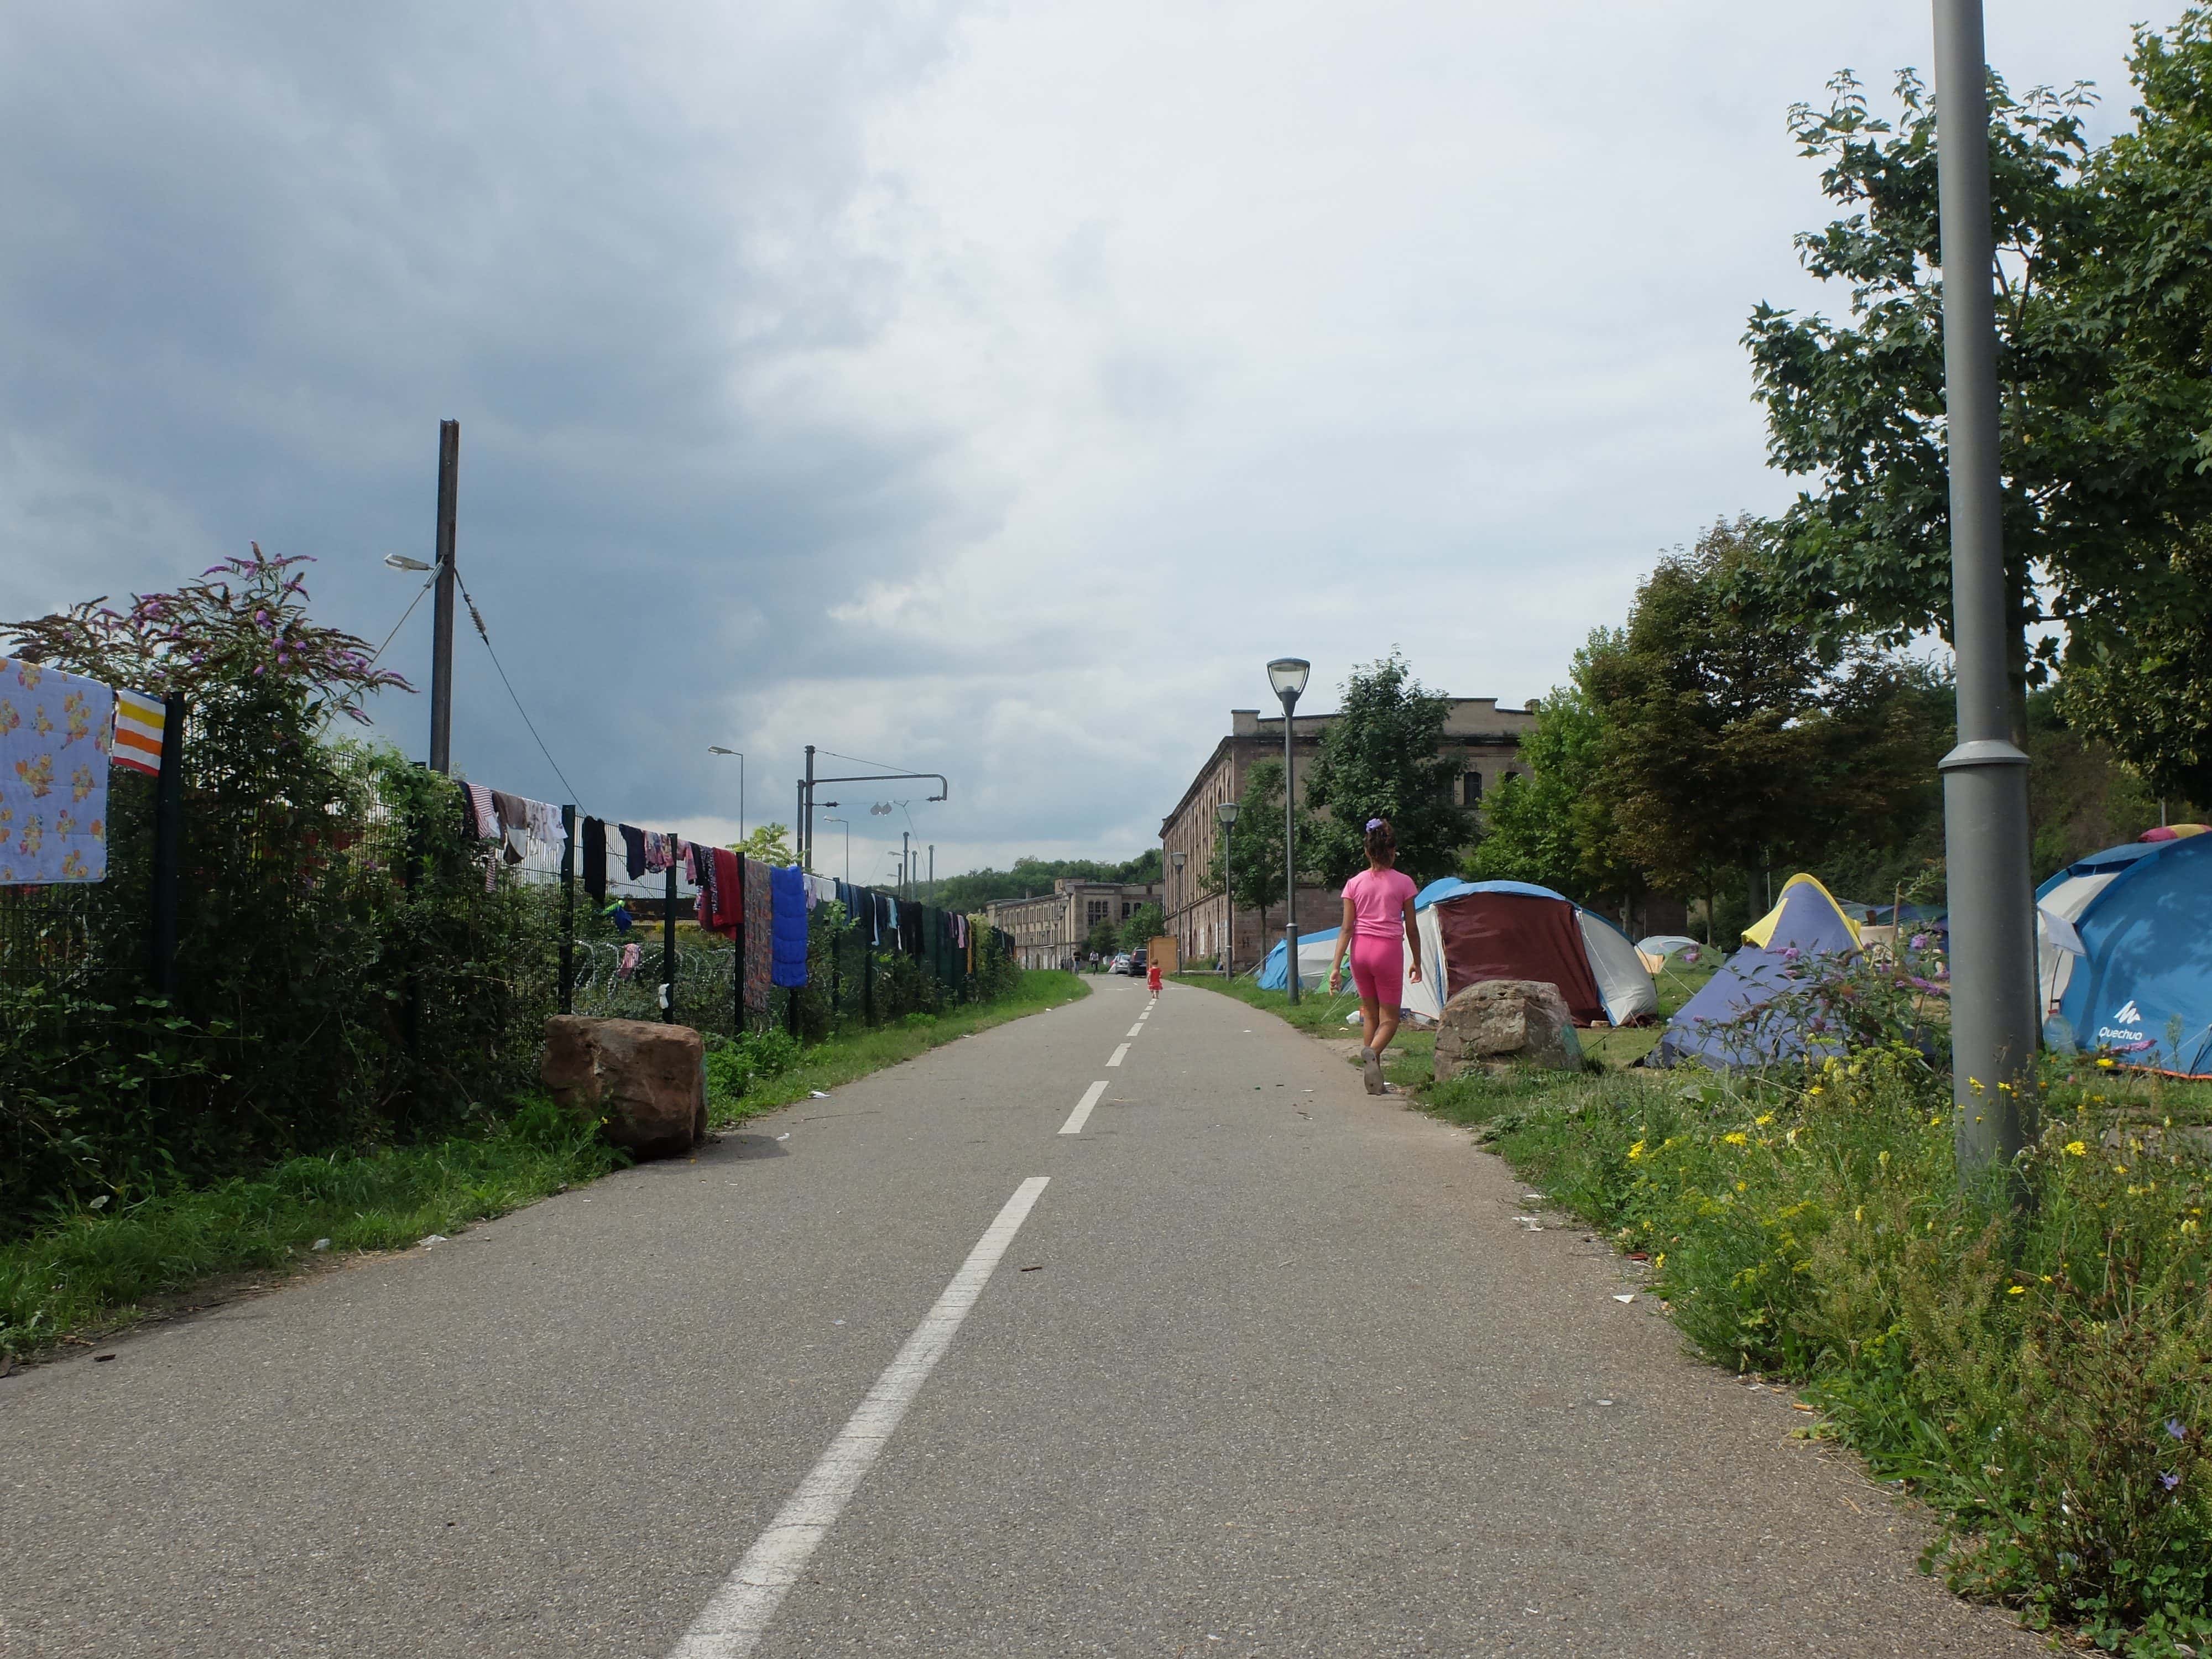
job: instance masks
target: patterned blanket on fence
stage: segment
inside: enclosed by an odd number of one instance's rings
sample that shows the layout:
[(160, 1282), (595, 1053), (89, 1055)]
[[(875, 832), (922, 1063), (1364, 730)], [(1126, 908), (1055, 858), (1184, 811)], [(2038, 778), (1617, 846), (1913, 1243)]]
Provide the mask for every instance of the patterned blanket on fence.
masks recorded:
[(0, 659), (0, 884), (30, 884), (100, 881), (106, 873), (106, 817), (114, 695), (100, 683), (17, 659)]

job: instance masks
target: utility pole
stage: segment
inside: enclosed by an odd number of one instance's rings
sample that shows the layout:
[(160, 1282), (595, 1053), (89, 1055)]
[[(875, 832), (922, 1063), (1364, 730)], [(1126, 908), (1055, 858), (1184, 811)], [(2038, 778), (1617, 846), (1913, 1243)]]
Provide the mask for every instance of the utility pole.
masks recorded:
[(936, 897), (934, 878), (934, 844), (931, 842), (928, 846), (928, 865), (927, 890), (930, 896), (930, 902), (934, 903)]
[(910, 831), (902, 831), (901, 877), (901, 891), (902, 898), (912, 898)]
[(443, 420), (440, 428), (431, 704), (430, 770), (449, 774), (455, 584), (454, 563), (459, 431), (458, 420)]
[(813, 840), (813, 799), (816, 746), (810, 744), (805, 746), (805, 775), (803, 785), (803, 795), (800, 865), (811, 872)]
[(1987, 77), (1981, 0), (1934, 0), (1940, 210), (1958, 744), (1942, 761), (1949, 899), (1955, 1152), (1962, 1177), (2009, 1162), (2025, 1144), (2033, 1115), (2032, 1089), (2039, 1032), (2025, 753), (2012, 742), (2008, 630), (2015, 627), (2004, 564), (1993, 301)]

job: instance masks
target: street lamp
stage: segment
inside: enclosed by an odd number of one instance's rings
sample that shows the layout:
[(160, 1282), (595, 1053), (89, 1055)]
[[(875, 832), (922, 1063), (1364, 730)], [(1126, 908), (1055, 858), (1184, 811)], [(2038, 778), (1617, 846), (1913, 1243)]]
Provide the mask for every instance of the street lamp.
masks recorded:
[(740, 763), (740, 788), (738, 842), (741, 847), (744, 841), (744, 754), (720, 745), (709, 745), (708, 752), (712, 755), (737, 757)]
[[(1183, 884), (1182, 873), (1188, 856), (1182, 849), (1170, 853), (1170, 861), (1176, 872), (1173, 896), (1177, 920), (1178, 957), (1187, 954), (1186, 925), (1187, 921), (1182, 901)], [(1184, 964), (1180, 959), (1176, 965), (1180, 971)]]
[(2008, 646), (2019, 635), (2010, 608), (2003, 553), (2001, 416), (1991, 286), (1990, 126), (1985, 95), (1987, 71), (1980, 0), (1935, 0), (1935, 45), (1941, 246), (1945, 281), (1942, 295), (1958, 745), (1942, 760), (1948, 879), (1955, 1159), (1964, 1179), (2008, 1164), (2031, 1138), (2039, 1018), (2026, 753), (2013, 742)]
[(825, 816), (823, 821), (826, 823), (842, 824), (845, 829), (845, 882), (850, 887), (850, 822), (837, 817)]
[(1219, 965), (1224, 976), (1230, 976), (1233, 971), (1233, 884), (1229, 837), (1239, 814), (1239, 802), (1229, 800), (1217, 805), (1216, 815), (1221, 829), (1225, 921)]
[(1282, 657), (1267, 663), (1269, 682), (1279, 699), (1284, 712), (1286, 909), (1285, 929), (1288, 996), (1293, 1006), (1299, 1001), (1301, 990), (1295, 908), (1296, 879), (1294, 833), (1296, 794), (1293, 771), (1293, 711), (1307, 684), (1311, 665), (1305, 659)]

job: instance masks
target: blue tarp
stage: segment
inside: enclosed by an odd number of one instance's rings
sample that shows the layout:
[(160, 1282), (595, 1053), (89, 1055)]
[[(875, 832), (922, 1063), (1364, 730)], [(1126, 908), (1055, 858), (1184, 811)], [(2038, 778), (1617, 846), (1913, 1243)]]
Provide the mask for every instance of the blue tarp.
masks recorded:
[(773, 986), (795, 988), (806, 986), (809, 933), (805, 871), (797, 866), (770, 869), (772, 965), (770, 980)]
[[(1288, 977), (1285, 967), (1285, 946), (1283, 939), (1278, 939), (1262, 964), (1255, 981), (1258, 988), (1287, 989)], [(1331, 928), (1322, 933), (1301, 932), (1298, 935), (1302, 957), (1310, 947), (1333, 946), (1341, 928)]]
[(2081, 1048), (2106, 1049), (2134, 1063), (2200, 1076), (2212, 1071), (2212, 835), (2116, 848), (2081, 860), (2046, 883), (2038, 897), (2069, 876), (2118, 873), (2089, 901), (2074, 923), (2087, 954), (2075, 965), (2060, 1001), (2060, 1015)]
[(1505, 880), (1472, 882), (1455, 877), (1445, 877), (1431, 883), (1416, 895), (1415, 906), (1417, 912), (1435, 903), (1472, 893), (1498, 892), (1565, 901), (1565, 896), (1553, 890), (1531, 884)]
[(1788, 890), (1767, 946), (1745, 945), (1671, 1019), (1652, 1060), (1662, 1066), (1690, 1058), (1716, 1067), (1756, 1065), (1804, 1051), (1805, 1034), (1778, 1018), (1747, 1029), (1733, 1024), (1791, 985), (1809, 958), (1851, 957), (1858, 951), (1844, 917), (1819, 886), (1808, 881)]

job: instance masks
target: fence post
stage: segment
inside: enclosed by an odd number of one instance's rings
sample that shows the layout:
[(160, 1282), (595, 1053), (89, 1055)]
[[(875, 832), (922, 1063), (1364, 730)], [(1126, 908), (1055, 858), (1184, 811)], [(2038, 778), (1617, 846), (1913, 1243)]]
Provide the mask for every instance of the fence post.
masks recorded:
[(677, 894), (677, 872), (673, 855), (674, 836), (667, 836), (665, 844), (671, 858), (665, 878), (664, 910), (662, 977), (664, 1023), (676, 1024), (676, 969), (675, 935)]
[(862, 951), (863, 1012), (864, 1024), (871, 1028), (876, 1024), (873, 990), (874, 935), (876, 915), (874, 894), (871, 892), (867, 901), (869, 914), (867, 927), (861, 938)]
[(573, 1013), (573, 950), (574, 939), (574, 885), (578, 823), (577, 807), (573, 804), (564, 804), (562, 810), (564, 837), (561, 871), (563, 898), (559, 958), (560, 983), (557, 1011), (563, 1015)]
[(162, 743), (157, 775), (153, 831), (148, 976), (155, 996), (172, 998), (175, 991), (179, 907), (180, 892), (181, 765), (185, 703), (181, 694), (172, 692), (165, 697)]
[(746, 1030), (745, 1016), (747, 913), (744, 894), (744, 855), (740, 852), (737, 856), (738, 898), (733, 976), (733, 1038), (743, 1038)]

